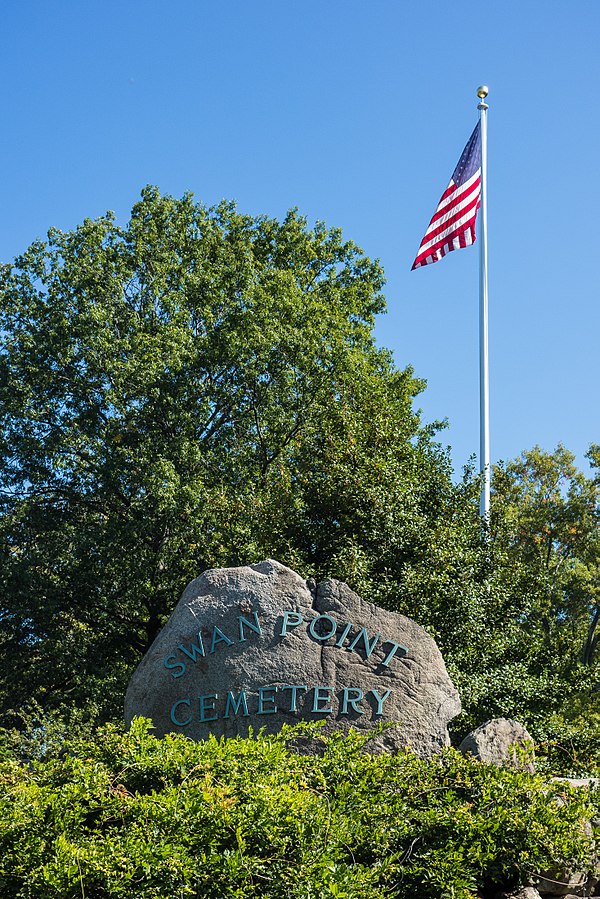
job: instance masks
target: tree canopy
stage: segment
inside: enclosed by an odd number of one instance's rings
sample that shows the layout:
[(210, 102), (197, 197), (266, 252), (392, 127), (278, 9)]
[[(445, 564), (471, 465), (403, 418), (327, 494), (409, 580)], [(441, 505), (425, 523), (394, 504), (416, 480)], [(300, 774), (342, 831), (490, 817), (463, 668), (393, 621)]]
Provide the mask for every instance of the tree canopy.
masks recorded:
[[(533, 450), (494, 471), (492, 521), (483, 530), (478, 510), (479, 479), (471, 470), (456, 484), (447, 452), (436, 441), (437, 426), (422, 424), (414, 400), (425, 385), (408, 369), (400, 371), (373, 338), (374, 317), (385, 310), (382, 269), (336, 228), (311, 225), (294, 209), (282, 221), (240, 214), (231, 202), (207, 209), (188, 195), (178, 200), (147, 187), (123, 227), (109, 214), (64, 233), (53, 229), (0, 272), (0, 720), (6, 722), (33, 700), (49, 713), (75, 705), (103, 718), (120, 718), (127, 678), (169, 614), (187, 582), (209, 567), (247, 564), (271, 556), (309, 577), (337, 576), (370, 601), (411, 615), (435, 635), (463, 698), (465, 713), (456, 725), (459, 732), (498, 714), (519, 718), (540, 737), (552, 737), (553, 717), (588, 713), (599, 678), (598, 477), (582, 475), (567, 450)], [(600, 452), (592, 446), (589, 457), (595, 472)]]
[(5, 685), (4, 711), (34, 695), (44, 706), (91, 699), (115, 713), (125, 676), (154, 638), (186, 582), (208, 567), (246, 563), (269, 555), (309, 573), (332, 573), (350, 580), (377, 571), (385, 578), (416, 553), (452, 495), (448, 463), (411, 405), (423, 385), (408, 371), (396, 371), (387, 352), (377, 348), (371, 335), (375, 314), (384, 310), (382, 270), (338, 231), (318, 223), (313, 228), (294, 210), (282, 222), (239, 214), (231, 203), (207, 209), (188, 196), (175, 200), (147, 187), (124, 228), (109, 214), (66, 233), (54, 230), (3, 270), (0, 282), (0, 326), (4, 338), (0, 359), (1, 601), (1, 675)]

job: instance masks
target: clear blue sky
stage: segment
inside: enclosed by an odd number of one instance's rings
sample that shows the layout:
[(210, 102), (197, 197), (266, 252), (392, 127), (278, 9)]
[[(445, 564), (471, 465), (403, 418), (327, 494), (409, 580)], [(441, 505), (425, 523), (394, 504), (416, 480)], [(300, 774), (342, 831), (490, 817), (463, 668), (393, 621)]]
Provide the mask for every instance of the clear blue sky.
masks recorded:
[(380, 258), (386, 270), (388, 313), (377, 324), (378, 341), (392, 349), (397, 366), (411, 365), (429, 384), (418, 402), (426, 421), (448, 418), (441, 442), (451, 444), (457, 471), (478, 448), (477, 247), (456, 252), (434, 265), (411, 273), (410, 267), (425, 228), (477, 118), (475, 90), (481, 82), (489, 84), (489, 212), (492, 459), (507, 459), (536, 444), (552, 450), (559, 441), (574, 451), (582, 468), (589, 443), (599, 441), (598, 347), (600, 334), (598, 250), (594, 236), (600, 181), (600, 123), (595, 106), (600, 74), (600, 4), (598, 0), (493, 2), (465, 5), (404, 3), (399, 0), (211, 0), (124, 0), (41, 2), (4, 3), (0, 12), (2, 105), (0, 259), (9, 260), (52, 226), (68, 229), (111, 208), (123, 222), (145, 183), (177, 196), (190, 189), (204, 204), (235, 197), (242, 212), (280, 216), (293, 205), (309, 217), (339, 226), (370, 255)]

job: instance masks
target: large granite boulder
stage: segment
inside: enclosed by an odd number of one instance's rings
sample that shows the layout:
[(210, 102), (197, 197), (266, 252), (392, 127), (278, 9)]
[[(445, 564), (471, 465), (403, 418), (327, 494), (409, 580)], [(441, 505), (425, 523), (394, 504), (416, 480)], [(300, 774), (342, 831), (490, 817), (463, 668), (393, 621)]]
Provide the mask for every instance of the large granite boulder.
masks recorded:
[(357, 596), (345, 584), (331, 579), (316, 585), (277, 562), (271, 560), (241, 568), (208, 570), (188, 586), (175, 610), (134, 673), (126, 694), (125, 715), (128, 724), (134, 716), (151, 717), (157, 735), (176, 731), (198, 741), (210, 735), (229, 737), (248, 734), (248, 728), (273, 732), (302, 720), (324, 720), (323, 733), (355, 729), (369, 733), (381, 722), (395, 725), (374, 737), (368, 748), (373, 752), (392, 751), (407, 746), (424, 758), (449, 744), (447, 723), (460, 712), (460, 701), (434, 640), (415, 622), (399, 614), (383, 610)]

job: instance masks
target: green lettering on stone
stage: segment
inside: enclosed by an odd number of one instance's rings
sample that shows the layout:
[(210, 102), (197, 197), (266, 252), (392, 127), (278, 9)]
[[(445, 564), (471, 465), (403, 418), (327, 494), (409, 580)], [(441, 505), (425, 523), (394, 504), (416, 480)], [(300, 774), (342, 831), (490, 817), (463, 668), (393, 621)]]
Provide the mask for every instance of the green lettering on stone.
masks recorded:
[(297, 711), (297, 694), (299, 690), (307, 691), (308, 687), (304, 685), (288, 685), (281, 687), (281, 691), (286, 690), (291, 690), (291, 698), (290, 707), (289, 711), (293, 713)]
[(178, 645), (178, 649), (191, 659), (195, 663), (198, 657), (204, 657), (205, 653), (203, 643), (202, 634), (198, 631), (198, 644), (191, 643), (189, 650), (181, 644)]
[(349, 632), (353, 626), (353, 622), (348, 622), (345, 627), (342, 633), (338, 639), (335, 644), (336, 647), (341, 647), (344, 641), (347, 637)]
[[(310, 622), (309, 629), (309, 633), (318, 641), (323, 642), (327, 640), (336, 633), (337, 627), (337, 622), (330, 616), (326, 614), (321, 614)], [(329, 632), (323, 635), (317, 633), (315, 628), (316, 624), (321, 621), (329, 621)]]
[(177, 659), (175, 655), (171, 655), (163, 660), (164, 667), (168, 669), (173, 669), (171, 675), (174, 679), (180, 677), (186, 672), (186, 666), (184, 662)]
[(230, 710), (233, 709), (234, 717), (239, 714), (240, 707), (243, 707), (243, 716), (249, 716), (246, 693), (242, 690), (238, 695), (237, 700), (232, 692), (230, 690), (227, 695), (224, 718), (230, 718)]
[(299, 626), (304, 621), (303, 616), (301, 613), (293, 611), (285, 611), (283, 614), (283, 618), (280, 636), (283, 637), (287, 635), (289, 629)]
[(330, 702), (334, 688), (329, 686), (314, 686), (314, 692), (312, 712), (325, 713), (330, 713), (334, 710), (329, 706), (326, 708), (319, 708), (319, 702)]
[[(364, 692), (358, 688), (344, 688), (343, 692), (342, 703), (340, 714), (345, 715), (349, 714), (348, 710), (348, 706), (351, 706), (353, 711), (359, 714), (363, 714), (362, 710), (356, 706), (356, 703), (364, 698)], [(350, 695), (354, 693), (354, 697)]]
[(244, 624), (253, 631), (259, 635), (262, 635), (261, 627), (258, 618), (257, 612), (253, 612), (254, 623), (243, 616), (238, 616), (239, 632), (239, 642), (245, 642), (247, 639), (244, 634)]
[(210, 653), (214, 653), (216, 646), (221, 643), (225, 643), (227, 645), (233, 645), (233, 641), (226, 635), (216, 626), (213, 626), (213, 632)]
[(363, 626), (352, 642), (346, 647), (348, 651), (354, 650), (361, 637), (364, 643), (365, 651), (367, 658), (369, 658), (381, 636), (378, 632), (375, 636), (370, 644), (368, 634)]
[(373, 695), (377, 703), (376, 715), (381, 716), (383, 712), (382, 711), (383, 703), (388, 699), (392, 692), (389, 688), (380, 698), (378, 691), (374, 689), (369, 690)]
[(218, 719), (218, 714), (210, 715), (206, 713), (215, 710), (215, 702), (218, 698), (218, 694), (214, 693), (212, 694), (201, 695), (199, 698), (199, 720), (201, 723), (210, 721), (214, 721)]
[(183, 699), (175, 702), (172, 706), (170, 712), (170, 717), (173, 724), (179, 727), (184, 727), (192, 722), (192, 717), (191, 712), (188, 719), (184, 721), (179, 720), (176, 716), (176, 711), (180, 705), (186, 705), (189, 709), (191, 704), (189, 699)]
[(406, 656), (408, 653), (408, 649), (402, 645), (390, 640), (384, 641), (384, 645), (391, 644), (392, 648), (385, 658), (381, 663), (384, 667), (388, 667), (391, 660), (394, 656), (397, 650), (402, 650)]
[[(258, 703), (258, 709), (257, 714), (261, 715), (266, 714), (273, 714), (277, 712), (277, 708), (275, 704), (275, 695), (277, 692), (277, 687), (265, 687), (259, 688)], [(271, 703), (273, 707), (266, 707), (266, 703)], [(268, 695), (270, 693), (273, 695)]]

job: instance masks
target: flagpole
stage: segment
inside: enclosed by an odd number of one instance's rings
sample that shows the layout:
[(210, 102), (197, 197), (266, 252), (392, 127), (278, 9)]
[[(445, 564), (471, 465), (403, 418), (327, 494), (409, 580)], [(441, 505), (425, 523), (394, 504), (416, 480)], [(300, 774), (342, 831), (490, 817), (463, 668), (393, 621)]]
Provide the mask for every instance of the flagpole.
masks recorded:
[(480, 217), (480, 260), (479, 283), (479, 339), (480, 361), (480, 471), (483, 479), (480, 500), (480, 514), (485, 523), (489, 523), (490, 517), (491, 472), (490, 461), (489, 371), (488, 340), (488, 286), (487, 219), (487, 114), (488, 106), (485, 102), (488, 92), (487, 86), (483, 85), (476, 90), (479, 100), (481, 147), (481, 194)]

